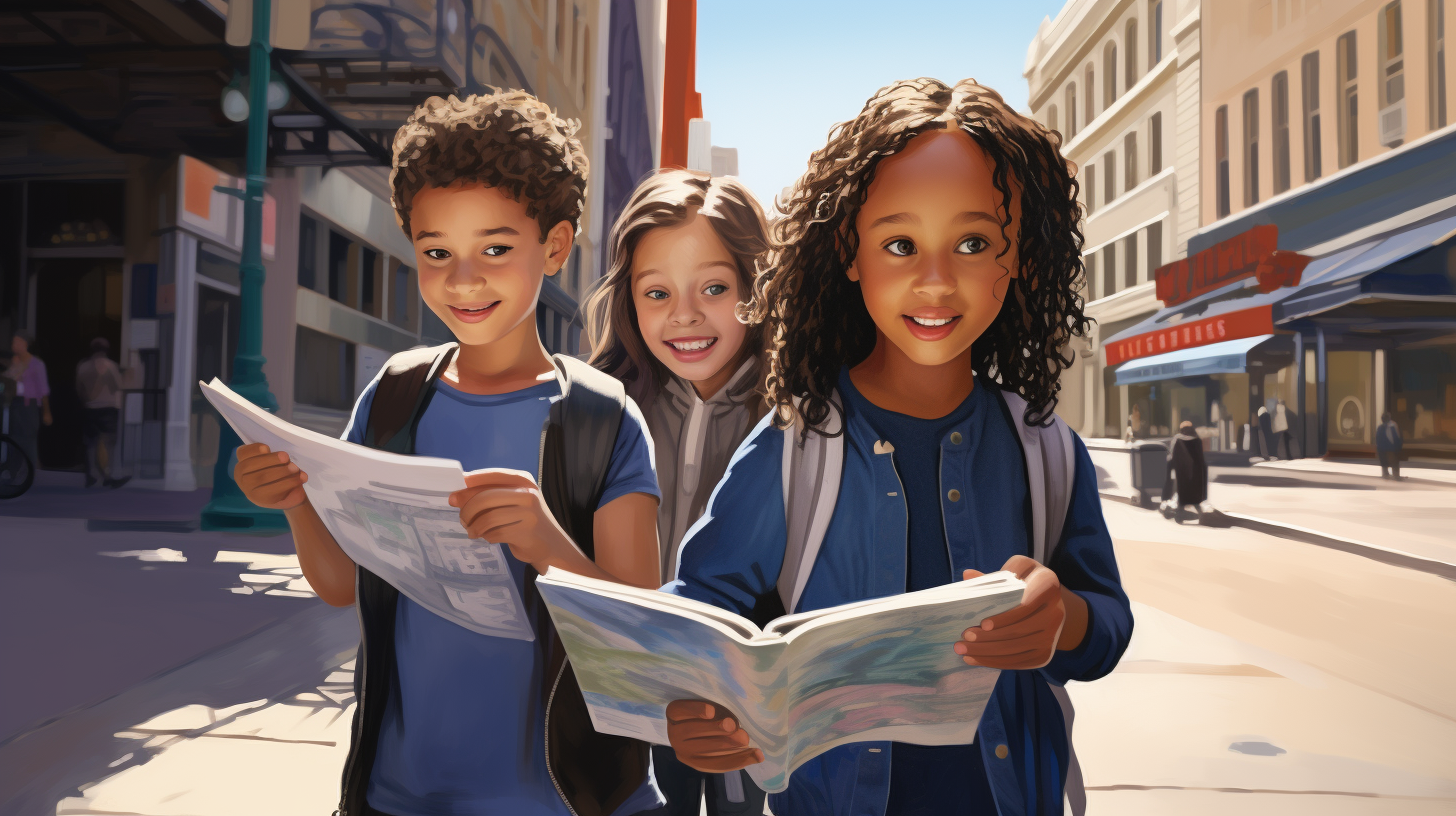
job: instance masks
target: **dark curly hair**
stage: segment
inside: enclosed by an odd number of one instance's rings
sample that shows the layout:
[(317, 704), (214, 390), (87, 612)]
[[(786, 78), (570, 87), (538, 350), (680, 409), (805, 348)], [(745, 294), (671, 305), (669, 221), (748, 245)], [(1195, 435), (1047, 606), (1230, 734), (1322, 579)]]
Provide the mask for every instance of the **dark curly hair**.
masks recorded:
[(858, 286), (844, 274), (859, 250), (855, 222), (881, 160), (904, 149), (917, 134), (953, 126), (964, 130), (994, 163), (993, 182), (1004, 203), (1003, 238), (1011, 226), (1011, 194), (1019, 194), (1020, 226), (1016, 256), (1021, 267), (993, 324), (972, 344), (972, 365), (976, 372), (1027, 400), (1026, 423), (1048, 424), (1057, 400), (1059, 373), (1073, 362), (1063, 349), (1071, 337), (1084, 335), (1090, 322), (1083, 312), (1081, 292), (1085, 277), (1075, 165), (1060, 155), (1061, 136), (1011, 109), (997, 93), (967, 78), (952, 87), (932, 78), (899, 81), (876, 92), (854, 120), (834, 126), (825, 147), (811, 155), (808, 169), (777, 207), (786, 215), (771, 225), (772, 244), (765, 272), (757, 278), (748, 318), (768, 322), (770, 370), (766, 388), (780, 428), (802, 418), (808, 426), (821, 426), (837, 406), (830, 400), (841, 366), (856, 366), (870, 354), (878, 336)]
[(445, 187), (458, 182), (477, 183), (499, 188), (527, 206), (527, 214), (539, 223), (543, 243), (553, 225), (567, 220), (578, 233), (587, 188), (588, 160), (576, 135), (580, 123), (557, 117), (546, 104), (523, 90), (505, 90), (485, 95), (472, 95), (463, 99), (432, 97), (419, 106), (397, 132), (393, 145), (392, 202), (405, 236), (410, 237), (410, 214), (413, 198), (428, 187)]
[[(704, 217), (735, 260), (742, 294), (751, 298), (753, 283), (768, 249), (767, 227), (761, 206), (745, 185), (733, 177), (715, 177), (680, 169), (667, 169), (648, 176), (635, 190), (611, 230), (609, 241), (609, 268), (585, 301), (583, 310), (591, 349), (590, 363), (622, 381), (635, 401), (645, 409), (671, 373), (648, 349), (640, 334), (632, 290), (632, 264), (639, 243), (653, 229), (682, 225), (696, 214)], [(761, 356), (764, 344), (762, 323), (750, 323), (740, 358)], [(746, 314), (746, 304), (739, 303), (739, 314)]]

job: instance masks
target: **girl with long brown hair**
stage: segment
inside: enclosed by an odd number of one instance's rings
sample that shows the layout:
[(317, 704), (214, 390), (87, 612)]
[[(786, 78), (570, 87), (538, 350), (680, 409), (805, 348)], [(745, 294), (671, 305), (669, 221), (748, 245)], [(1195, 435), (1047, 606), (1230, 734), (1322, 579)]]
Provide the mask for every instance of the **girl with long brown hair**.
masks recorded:
[[(734, 178), (717, 178), (682, 170), (666, 170), (646, 178), (633, 194), (610, 234), (610, 269), (585, 304), (592, 365), (619, 378), (642, 410), (654, 444), (661, 499), (657, 521), (664, 579), (670, 580), (676, 572), (678, 545), (689, 527), (699, 518), (736, 448), (765, 413), (762, 325), (747, 325), (742, 318), (768, 244), (764, 214), (750, 191)], [(705, 784), (710, 815), (762, 814), (764, 796), (742, 772), (706, 775), (678, 762), (670, 748), (655, 747), (654, 770), (671, 816), (698, 816), (701, 790)]]

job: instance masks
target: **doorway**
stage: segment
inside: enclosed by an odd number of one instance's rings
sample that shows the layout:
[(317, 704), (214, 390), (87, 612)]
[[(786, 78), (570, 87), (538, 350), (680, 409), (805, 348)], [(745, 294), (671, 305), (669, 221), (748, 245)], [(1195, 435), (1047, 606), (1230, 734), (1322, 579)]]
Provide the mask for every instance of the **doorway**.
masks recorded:
[(214, 466), (217, 460), (220, 432), (220, 417), (195, 383), (199, 381), (209, 382), (215, 377), (225, 382), (230, 382), (234, 357), (237, 353), (239, 330), (240, 298), (236, 295), (199, 283), (195, 359), (195, 374), (193, 378), (191, 411), (192, 459), (196, 483), (199, 488), (212, 487)]
[(41, 467), (56, 470), (85, 470), (85, 449), (83, 440), (84, 404), (74, 387), (76, 366), (90, 356), (90, 341), (99, 336), (110, 342), (114, 361), (120, 347), (122, 301), (122, 265), (120, 259), (57, 258), (33, 260), (31, 269), (35, 286), (35, 354), (45, 362), (50, 383), (53, 424), (40, 430), (38, 442)]

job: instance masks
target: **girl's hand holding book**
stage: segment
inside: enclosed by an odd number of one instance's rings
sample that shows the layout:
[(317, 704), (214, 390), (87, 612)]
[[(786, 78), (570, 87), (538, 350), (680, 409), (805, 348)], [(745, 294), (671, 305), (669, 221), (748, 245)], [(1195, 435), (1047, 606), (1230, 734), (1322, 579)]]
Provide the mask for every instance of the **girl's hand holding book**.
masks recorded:
[(699, 771), (709, 773), (727, 773), (765, 761), (762, 752), (751, 746), (748, 734), (738, 726), (736, 717), (723, 706), (699, 700), (680, 700), (669, 703), (666, 709), (669, 741), (681, 762)]
[[(1026, 556), (1013, 556), (1001, 569), (1015, 573), (1025, 584), (1022, 602), (1017, 608), (983, 620), (980, 625), (965, 630), (953, 649), (969, 665), (1009, 670), (1026, 670), (1040, 668), (1048, 664), (1056, 651), (1076, 648), (1085, 637), (1087, 618), (1086, 603), (1079, 596), (1062, 586), (1054, 572)], [(964, 570), (963, 580), (983, 575), (978, 570)]]
[(290, 461), (289, 455), (282, 451), (272, 451), (264, 443), (241, 445), (237, 450), (237, 463), (234, 470), (234, 479), (246, 497), (260, 507), (281, 510), (291, 510), (304, 504), (308, 499), (302, 487), (308, 478), (306, 473)]
[(547, 506), (535, 480), (527, 472), (500, 468), (491, 468), (465, 474), (466, 488), (451, 494), (449, 504), (460, 508), (460, 520), (470, 537), (507, 545), (514, 556), (544, 574), (549, 567), (556, 566), (579, 572), (583, 570), (572, 561), (584, 558), (559, 525)]

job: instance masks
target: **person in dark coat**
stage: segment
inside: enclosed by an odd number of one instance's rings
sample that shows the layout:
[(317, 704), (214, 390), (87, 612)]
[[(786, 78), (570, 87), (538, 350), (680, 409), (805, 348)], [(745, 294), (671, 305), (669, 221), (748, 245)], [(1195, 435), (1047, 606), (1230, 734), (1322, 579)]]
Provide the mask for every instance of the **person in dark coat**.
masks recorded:
[(1390, 413), (1386, 412), (1382, 416), (1382, 423), (1376, 430), (1376, 446), (1381, 468), (1381, 478), (1391, 478), (1389, 471), (1393, 471), (1393, 479), (1400, 480), (1400, 453), (1403, 446), (1403, 440), (1399, 430)]
[(1207, 500), (1208, 471), (1203, 451), (1203, 444), (1190, 421), (1183, 421), (1180, 426), (1178, 434), (1174, 437), (1168, 457), (1170, 478), (1165, 484), (1162, 509), (1165, 516), (1176, 517), (1184, 507), (1192, 506), (1196, 508)]

